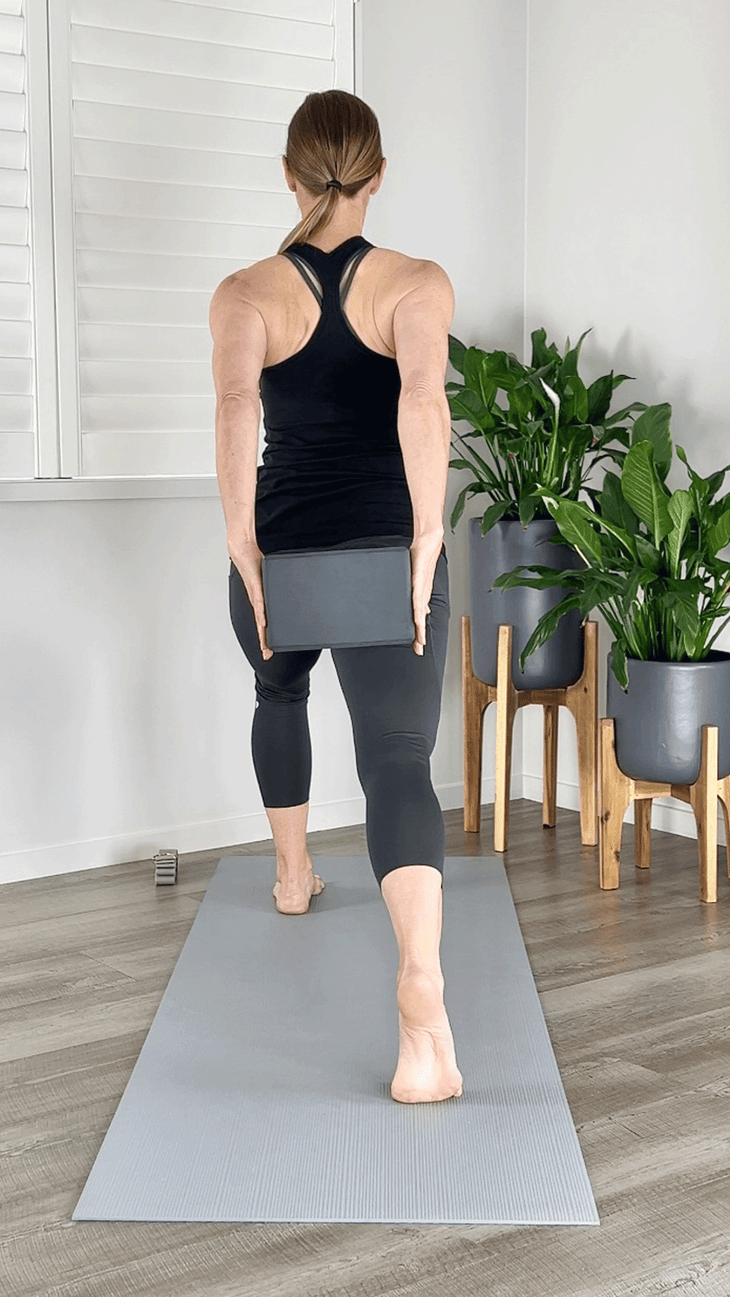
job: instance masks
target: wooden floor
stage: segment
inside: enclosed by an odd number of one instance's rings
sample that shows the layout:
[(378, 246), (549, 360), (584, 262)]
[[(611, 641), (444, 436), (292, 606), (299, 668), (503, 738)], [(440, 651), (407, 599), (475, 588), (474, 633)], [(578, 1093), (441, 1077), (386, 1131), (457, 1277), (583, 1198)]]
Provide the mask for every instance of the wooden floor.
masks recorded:
[[(730, 1287), (730, 887), (721, 848), (717, 905), (699, 902), (696, 841), (654, 830), (650, 872), (633, 866), (633, 826), (624, 826), (622, 882), (617, 892), (598, 890), (598, 848), (581, 846), (577, 812), (559, 809), (556, 829), (542, 829), (540, 805), (525, 800), (512, 803), (509, 850), (503, 857), (534, 976), (600, 1214), (600, 1226), (568, 1227), (74, 1223), (70, 1219), (220, 855), (271, 853), (272, 841), (180, 857), (179, 885), (155, 889), (151, 862), (122, 865), (0, 887), (2, 939), (0, 1067), (2, 1170), (0, 1289), (5, 1297), (275, 1297), (545, 1297), (629, 1297), (659, 1294), (728, 1297)], [(483, 808), (481, 834), (464, 834), (462, 811), (446, 811), (447, 855), (492, 855), (492, 806)], [(361, 826), (308, 835), (312, 855), (367, 854)]]

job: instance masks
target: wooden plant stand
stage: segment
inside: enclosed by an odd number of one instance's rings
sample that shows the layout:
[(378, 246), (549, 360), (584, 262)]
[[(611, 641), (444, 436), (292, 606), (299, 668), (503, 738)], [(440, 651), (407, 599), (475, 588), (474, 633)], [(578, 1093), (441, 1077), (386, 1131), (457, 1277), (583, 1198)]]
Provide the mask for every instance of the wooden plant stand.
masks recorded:
[(619, 887), (620, 850), (623, 821), (629, 805), (634, 802), (635, 828), (635, 863), (638, 868), (650, 867), (650, 836), (652, 801), (654, 797), (672, 796), (690, 804), (696, 820), (699, 861), (699, 893), (701, 902), (717, 902), (717, 798), (722, 803), (725, 824), (728, 877), (730, 877), (730, 775), (718, 779), (718, 726), (702, 725), (700, 774), (694, 784), (675, 784), (636, 780), (624, 774), (618, 766), (615, 747), (615, 727), (613, 718), (602, 718), (600, 724), (600, 752), (599, 879), (601, 889), (611, 889)]
[(494, 850), (501, 852), (507, 849), (510, 791), (512, 737), (514, 718), (519, 707), (535, 703), (542, 705), (544, 714), (543, 769), (543, 827), (554, 827), (556, 820), (557, 751), (559, 707), (565, 705), (573, 714), (576, 725), (579, 771), (581, 840), (584, 845), (595, 845), (598, 840), (597, 811), (597, 681), (598, 622), (589, 620), (583, 624), (583, 672), (578, 680), (564, 688), (517, 690), (513, 684), (511, 670), (513, 626), (501, 623), (498, 630), (497, 683), (491, 686), (475, 676), (472, 664), (470, 618), (462, 615), (462, 670), (464, 749), (464, 830), (478, 833), (480, 826), (483, 730), (484, 713), (491, 702), (497, 702), (494, 831)]

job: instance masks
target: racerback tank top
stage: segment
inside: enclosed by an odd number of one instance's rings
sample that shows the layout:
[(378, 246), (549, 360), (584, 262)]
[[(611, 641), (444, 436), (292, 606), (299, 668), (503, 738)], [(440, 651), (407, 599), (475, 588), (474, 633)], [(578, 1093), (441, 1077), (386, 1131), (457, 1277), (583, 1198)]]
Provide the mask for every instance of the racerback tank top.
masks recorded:
[(356, 234), (328, 252), (307, 243), (292, 244), (283, 252), (298, 269), (320, 305), (321, 314), (312, 336), (298, 352), (261, 370), (260, 391), (264, 413), (265, 446), (257, 473), (255, 516), (258, 546), (264, 554), (286, 549), (329, 547), (364, 537), (404, 537), (410, 545), (413, 537), (413, 512), (397, 430), (397, 409), (401, 383), (397, 361), (372, 350), (356, 335), (342, 309), (358, 263), (374, 244)]

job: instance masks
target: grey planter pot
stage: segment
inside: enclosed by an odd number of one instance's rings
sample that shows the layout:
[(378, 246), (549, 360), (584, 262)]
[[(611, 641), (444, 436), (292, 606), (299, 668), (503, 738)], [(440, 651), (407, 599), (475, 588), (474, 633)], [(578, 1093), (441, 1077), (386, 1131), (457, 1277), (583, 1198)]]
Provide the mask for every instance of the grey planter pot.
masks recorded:
[(566, 687), (579, 679), (583, 668), (582, 617), (576, 609), (565, 614), (551, 638), (527, 660), (524, 673), (519, 668), (519, 656), (542, 616), (562, 600), (567, 592), (559, 588), (537, 589), (518, 587), (508, 590), (490, 589), (495, 578), (521, 564), (536, 564), (564, 569), (584, 567), (581, 558), (568, 545), (554, 546), (547, 541), (559, 531), (553, 519), (533, 520), (525, 530), (519, 521), (499, 521), (483, 537), (480, 518), (470, 518), (469, 526), (470, 615), (473, 669), (477, 677), (488, 684), (496, 685), (498, 628), (502, 622), (513, 625), (512, 660), (512, 681), (516, 689)]
[(614, 718), (616, 757), (619, 768), (631, 778), (679, 784), (694, 784), (699, 776), (701, 757), (701, 729), (704, 724), (718, 725), (718, 776), (723, 779), (730, 771), (730, 653), (711, 649), (708, 658), (701, 662), (675, 662), (628, 660), (629, 686), (625, 693), (615, 678), (608, 653), (607, 696), (607, 716)]

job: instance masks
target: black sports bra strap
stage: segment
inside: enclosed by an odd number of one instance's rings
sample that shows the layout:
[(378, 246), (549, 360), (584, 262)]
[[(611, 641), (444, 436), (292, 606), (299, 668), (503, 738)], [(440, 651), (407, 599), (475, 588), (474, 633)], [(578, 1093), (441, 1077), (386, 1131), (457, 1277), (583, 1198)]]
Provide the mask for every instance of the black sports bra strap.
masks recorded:
[(290, 259), (300, 272), (303, 278), (310, 288), (320, 307), (322, 306), (323, 296), (323, 292), (322, 285), (314, 270), (305, 259), (289, 248), (284, 250), (283, 255)]
[(362, 258), (369, 250), (372, 245), (368, 243), (357, 249), (348, 260), (345, 266), (340, 282), (339, 294), (340, 306), (344, 306), (345, 300), (353, 279), (355, 272)]
[(342, 310), (356, 270), (362, 258), (373, 245), (368, 242), (353, 251), (345, 263), (338, 285), (333, 277), (336, 273), (336, 266), (326, 262), (323, 268), (323, 279), (319, 276), (307, 257), (291, 247), (284, 250), (283, 254), (296, 266), (315, 297), (322, 310), (326, 294), (328, 301), (336, 306), (339, 294), (339, 305)]

